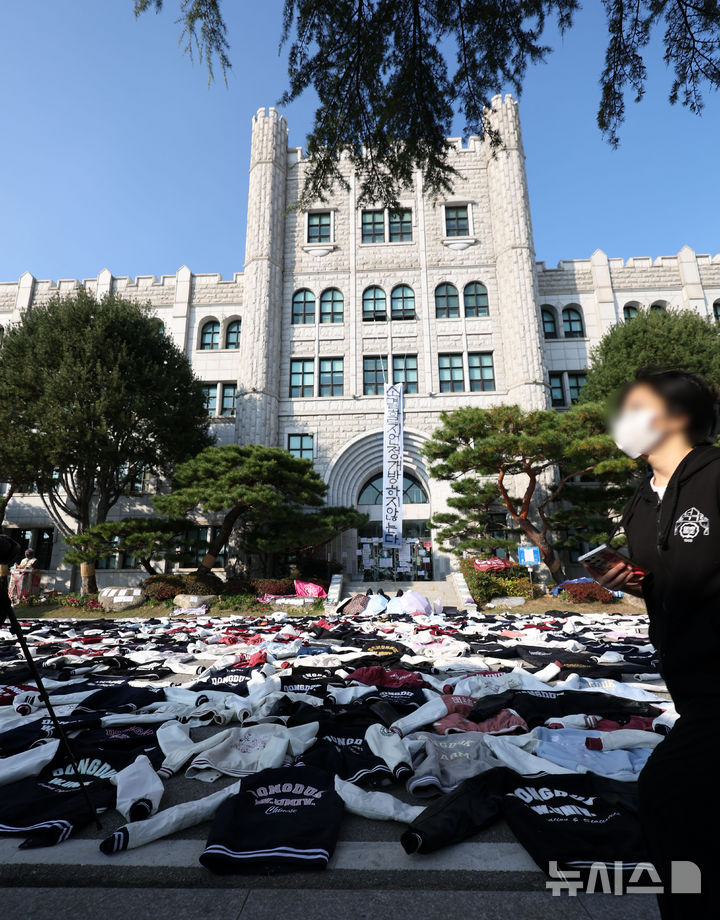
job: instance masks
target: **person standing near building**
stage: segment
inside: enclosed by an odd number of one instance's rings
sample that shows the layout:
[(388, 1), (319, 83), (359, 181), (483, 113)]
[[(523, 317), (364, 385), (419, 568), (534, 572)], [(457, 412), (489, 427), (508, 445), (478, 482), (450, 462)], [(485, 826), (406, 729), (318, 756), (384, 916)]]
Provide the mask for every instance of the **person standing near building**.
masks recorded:
[(34, 551), (28, 548), (25, 552), (23, 558), (13, 566), (10, 572), (10, 599), (18, 602), (22, 600), (26, 600), (30, 593), (32, 588), (32, 576), (37, 564), (37, 560)]
[[(720, 917), (720, 876), (713, 862), (720, 816), (720, 797), (717, 793), (717, 765), (720, 759), (720, 741), (713, 725), (720, 702), (720, 450), (712, 445), (718, 433), (718, 397), (697, 375), (679, 370), (643, 369), (625, 389), (611, 430), (618, 447), (632, 458), (644, 457), (651, 471), (625, 509), (622, 518), (632, 562), (647, 573), (638, 587), (633, 566), (620, 562), (603, 575), (589, 567), (590, 574), (605, 588), (643, 594), (650, 618), (650, 639), (659, 652), (660, 670), (680, 716), (667, 738), (656, 748), (639, 778), (640, 814), (650, 854), (663, 883), (664, 893), (659, 897), (662, 919)], [(701, 869), (701, 895), (672, 894), (672, 861), (691, 861)]]

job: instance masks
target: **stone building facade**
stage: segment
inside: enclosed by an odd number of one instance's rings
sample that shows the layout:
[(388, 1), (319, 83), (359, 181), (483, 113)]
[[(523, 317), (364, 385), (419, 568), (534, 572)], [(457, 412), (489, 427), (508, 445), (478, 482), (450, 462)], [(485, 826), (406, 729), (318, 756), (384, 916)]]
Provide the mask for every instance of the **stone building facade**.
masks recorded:
[[(681, 308), (720, 318), (720, 256), (698, 255), (686, 246), (675, 257), (612, 259), (598, 249), (589, 259), (564, 261), (554, 269), (536, 261), (517, 102), (497, 96), (491, 107), (504, 144), (494, 155), (480, 138), (452, 139), (451, 162), (457, 173), (452, 194), (437, 200), (423, 194), (421, 175), (403, 191), (398, 210), (359, 205), (356, 180), (348, 167), (348, 186), (308, 211), (294, 210), (306, 167), (301, 148), (288, 149), (287, 121), (274, 109), (260, 109), (253, 119), (244, 271), (229, 279), (180, 268), (175, 275), (115, 277), (106, 268), (94, 279), (41, 281), (26, 272), (18, 281), (0, 284), (0, 326), (14, 322), (33, 305), (83, 284), (100, 296), (109, 291), (150, 303), (205, 385), (208, 409), (218, 441), (276, 445), (311, 458), (328, 485), (329, 503), (358, 506), (372, 517), (366, 534), (348, 533), (328, 551), (353, 576), (379, 564), (373, 540), (378, 531), (377, 480), (382, 468), (382, 380), (405, 382), (406, 529), (413, 549), (399, 564), (417, 574), (444, 576), (450, 562), (433, 544), (428, 519), (446, 507), (447, 485), (431, 481), (421, 450), (443, 411), (469, 404), (517, 403), (528, 409), (568, 405), (579, 393), (590, 350), (605, 330), (642, 309)], [(43, 547), (45, 565), (62, 584), (68, 575), (61, 563), (64, 549), (36, 495), (13, 498), (6, 517), (33, 546)], [(138, 494), (123, 499), (112, 514), (149, 513), (148, 484), (139, 483)], [(100, 575), (104, 583), (133, 583), (138, 572), (118, 568)]]

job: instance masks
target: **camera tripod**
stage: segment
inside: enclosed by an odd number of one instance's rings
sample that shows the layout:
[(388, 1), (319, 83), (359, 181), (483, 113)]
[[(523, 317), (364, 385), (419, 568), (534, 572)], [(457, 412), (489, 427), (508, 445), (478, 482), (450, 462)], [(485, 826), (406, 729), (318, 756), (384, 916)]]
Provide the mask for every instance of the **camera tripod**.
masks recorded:
[[(98, 829), (103, 829), (100, 820), (80, 771), (78, 763), (65, 731), (57, 716), (18, 620), (9, 597), (7, 581), (7, 576), (0, 577), (0, 627), (7, 619), (10, 630), (15, 636), (34, 680), (40, 697), (46, 708), (60, 743), (65, 752)], [(20, 552), (20, 546), (5, 535), (0, 535), (0, 565), (10, 565)]]

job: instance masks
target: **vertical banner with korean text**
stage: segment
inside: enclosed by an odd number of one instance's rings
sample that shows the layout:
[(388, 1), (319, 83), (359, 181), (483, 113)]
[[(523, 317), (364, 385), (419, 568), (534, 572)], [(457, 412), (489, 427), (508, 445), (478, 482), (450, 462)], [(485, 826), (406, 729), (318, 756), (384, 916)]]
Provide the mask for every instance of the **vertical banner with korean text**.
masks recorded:
[(382, 546), (389, 548), (402, 548), (403, 465), (403, 388), (401, 383), (384, 385), (383, 471), (382, 520)]

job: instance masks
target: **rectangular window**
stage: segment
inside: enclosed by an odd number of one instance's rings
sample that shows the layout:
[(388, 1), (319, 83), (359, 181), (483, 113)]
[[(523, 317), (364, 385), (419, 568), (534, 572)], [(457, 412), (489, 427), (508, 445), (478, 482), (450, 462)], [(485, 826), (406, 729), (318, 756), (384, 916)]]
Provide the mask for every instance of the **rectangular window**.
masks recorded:
[(343, 396), (343, 358), (333, 358), (331, 359), (321, 359), (319, 363), (319, 396)]
[(385, 241), (385, 223), (383, 210), (363, 210), (361, 220), (361, 237), (362, 243), (381, 243)]
[(307, 237), (308, 243), (316, 243), (331, 242), (331, 211), (316, 211), (308, 214), (307, 233)]
[(568, 372), (567, 378), (568, 382), (568, 391), (570, 402), (573, 403), (577, 402), (580, 392), (586, 381), (586, 374), (583, 372)]
[(493, 357), (492, 352), (468, 353), (468, 363), (470, 390), (474, 392), (495, 390), (495, 383)]
[(564, 407), (566, 404), (563, 379), (563, 374), (560, 372), (550, 372), (549, 377), (551, 396), (551, 403), (553, 407)]
[(393, 356), (393, 383), (404, 383), (404, 393), (413, 394), (418, 393), (418, 368), (416, 355)]
[[(222, 528), (215, 526), (205, 526), (188, 528), (182, 542), (186, 547), (180, 561), (181, 566), (186, 568), (195, 567), (200, 563), (207, 551), (209, 543), (216, 538)], [(214, 568), (226, 567), (229, 547), (226, 542), (219, 552), (215, 561)]]
[(128, 494), (138, 495), (145, 494), (150, 491), (152, 476), (149, 470), (144, 467), (137, 467), (134, 472), (132, 481), (128, 484), (127, 489)]
[(412, 240), (412, 213), (411, 209), (404, 209), (398, 209), (390, 210), (389, 215), (389, 238), (390, 242), (406, 242)]
[(226, 417), (235, 415), (236, 400), (237, 392), (237, 385), (234, 383), (224, 383), (222, 386), (222, 392), (221, 415)]
[(312, 397), (314, 394), (314, 359), (293, 359), (290, 363), (290, 397)]
[(464, 382), (463, 359), (462, 354), (441, 354), (438, 359), (439, 363), (439, 372), (440, 392), (460, 392), (464, 391)]
[(301, 459), (306, 459), (313, 460), (314, 455), (313, 444), (313, 435), (309, 434), (288, 434), (288, 451), (294, 456)]
[(445, 233), (447, 237), (465, 236), (469, 236), (469, 209), (468, 205), (455, 205), (451, 206), (445, 206)]
[(382, 395), (385, 382), (387, 378), (387, 358), (384, 356), (376, 356), (363, 358), (363, 391), (364, 395)]
[(203, 384), (202, 389), (205, 410), (209, 416), (215, 416), (217, 413), (217, 383), (211, 383), (209, 384)]

